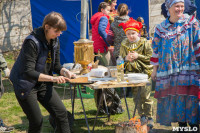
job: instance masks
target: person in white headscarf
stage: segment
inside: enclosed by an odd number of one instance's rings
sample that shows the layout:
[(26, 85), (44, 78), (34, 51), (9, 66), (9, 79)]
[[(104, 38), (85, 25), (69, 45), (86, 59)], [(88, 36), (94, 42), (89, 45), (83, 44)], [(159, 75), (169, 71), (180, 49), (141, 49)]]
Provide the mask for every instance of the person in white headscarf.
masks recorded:
[(189, 16), (188, 14), (183, 14), (184, 10), (184, 0), (165, 0), (165, 4), (169, 12), (169, 17), (164, 21), (156, 26), (155, 30), (154, 39), (152, 43), (153, 51), (152, 56), (150, 60), (152, 65), (154, 65), (152, 75), (151, 74), (152, 79), (156, 81), (155, 94), (154, 96), (157, 100), (157, 123), (160, 123), (162, 125), (171, 126), (171, 122), (178, 122), (180, 127), (187, 130), (187, 123), (190, 125), (192, 130), (198, 132), (199, 128), (200, 120), (200, 110), (199, 106), (200, 92), (200, 82), (199, 78), (200, 62), (200, 24), (198, 20), (193, 16)]
[[(185, 4), (185, 8), (184, 13), (189, 14), (187, 15), (191, 15), (195, 14), (196, 10), (197, 10), (197, 6), (193, 3), (192, 4), (191, 0), (184, 0)], [(161, 14), (166, 18), (167, 18), (169, 14), (168, 15), (168, 10), (166, 9), (165, 2), (161, 5)]]

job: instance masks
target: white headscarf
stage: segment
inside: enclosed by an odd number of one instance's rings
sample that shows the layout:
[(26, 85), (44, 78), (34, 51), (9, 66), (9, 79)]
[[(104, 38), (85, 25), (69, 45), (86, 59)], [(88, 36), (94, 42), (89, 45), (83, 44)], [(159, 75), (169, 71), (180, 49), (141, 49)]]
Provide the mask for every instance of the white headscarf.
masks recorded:
[(183, 2), (184, 4), (184, 0), (165, 0), (165, 4), (166, 8), (168, 11), (168, 16), (170, 16), (169, 12), (169, 8), (171, 8), (173, 4), (180, 2)]

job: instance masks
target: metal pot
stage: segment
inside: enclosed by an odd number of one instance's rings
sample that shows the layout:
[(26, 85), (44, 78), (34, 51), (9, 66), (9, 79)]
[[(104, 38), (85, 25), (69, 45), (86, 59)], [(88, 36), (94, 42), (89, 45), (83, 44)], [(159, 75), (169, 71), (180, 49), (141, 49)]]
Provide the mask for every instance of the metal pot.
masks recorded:
[(94, 61), (94, 54), (93, 41), (86, 39), (79, 39), (78, 41), (74, 42), (74, 54), (75, 62), (81, 64), (83, 69), (81, 70), (80, 74), (85, 74), (89, 72), (88, 68), (87, 70), (87, 65)]

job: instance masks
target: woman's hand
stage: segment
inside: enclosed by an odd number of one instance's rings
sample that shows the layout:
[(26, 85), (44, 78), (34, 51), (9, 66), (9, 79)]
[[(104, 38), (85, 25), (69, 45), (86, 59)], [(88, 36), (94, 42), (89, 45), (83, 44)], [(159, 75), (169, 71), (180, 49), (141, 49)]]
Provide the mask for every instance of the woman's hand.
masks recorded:
[(69, 71), (64, 71), (64, 76), (70, 79), (73, 78), (77, 77), (75, 76), (77, 75)]
[(153, 71), (151, 75), (152, 80), (155, 81), (156, 81), (156, 73), (158, 72)]
[(61, 71), (61, 75), (63, 75), (65, 77), (69, 78), (69, 79), (77, 77), (75, 76), (77, 75), (71, 72), (67, 69), (66, 68), (62, 68)]
[(69, 79), (69, 78), (62, 76), (56, 76), (58, 77), (53, 77), (52, 80), (52, 82), (55, 82), (59, 84), (65, 83), (70, 80)]
[(156, 81), (157, 77), (156, 78), (157, 72), (157, 66), (154, 66), (153, 69), (153, 73), (152, 71), (151, 77), (153, 81)]

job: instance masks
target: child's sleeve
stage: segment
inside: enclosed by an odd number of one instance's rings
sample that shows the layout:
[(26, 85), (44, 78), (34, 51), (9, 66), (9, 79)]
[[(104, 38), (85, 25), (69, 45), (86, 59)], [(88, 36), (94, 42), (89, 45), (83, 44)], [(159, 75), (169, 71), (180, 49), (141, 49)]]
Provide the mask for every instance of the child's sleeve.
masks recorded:
[(144, 52), (143, 53), (145, 54), (138, 54), (138, 60), (140, 60), (146, 64), (149, 64), (150, 63), (150, 59), (152, 55), (152, 51), (153, 53), (150, 42), (148, 41), (146, 41), (144, 47)]
[(153, 38), (152, 45), (153, 51), (152, 55), (150, 59), (150, 64), (155, 65), (159, 65), (158, 58), (158, 46), (160, 45), (161, 41), (161, 39), (157, 33), (154, 34), (154, 40)]
[(107, 43), (106, 39), (107, 37), (106, 29), (108, 24), (108, 20), (107, 17), (103, 16), (103, 18), (102, 16), (99, 22), (98, 31), (98, 32), (103, 39), (109, 48), (110, 45)]

